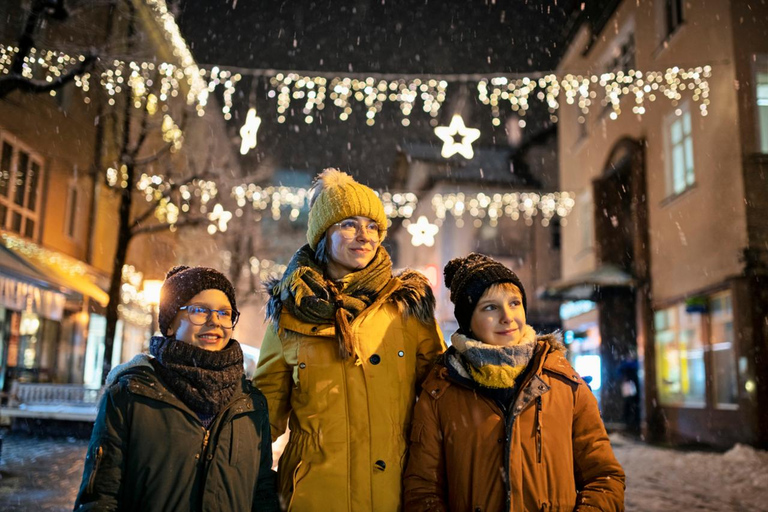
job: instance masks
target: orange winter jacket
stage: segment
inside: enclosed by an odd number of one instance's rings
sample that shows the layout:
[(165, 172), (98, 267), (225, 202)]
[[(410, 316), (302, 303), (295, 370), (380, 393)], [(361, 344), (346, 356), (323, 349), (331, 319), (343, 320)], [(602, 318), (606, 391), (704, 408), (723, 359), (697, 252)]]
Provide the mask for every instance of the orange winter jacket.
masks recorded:
[(404, 511), (459, 511), (463, 512), (534, 511), (620, 511), (624, 509), (625, 474), (614, 456), (592, 392), (567, 361), (561, 344), (553, 335), (538, 338), (536, 350), (526, 375), (510, 407), (504, 407), (479, 391), (474, 381), (457, 374), (449, 358), (457, 358), (457, 352), (452, 347), (433, 368), (423, 385), (423, 390), (414, 412), (409, 458), (404, 478)]

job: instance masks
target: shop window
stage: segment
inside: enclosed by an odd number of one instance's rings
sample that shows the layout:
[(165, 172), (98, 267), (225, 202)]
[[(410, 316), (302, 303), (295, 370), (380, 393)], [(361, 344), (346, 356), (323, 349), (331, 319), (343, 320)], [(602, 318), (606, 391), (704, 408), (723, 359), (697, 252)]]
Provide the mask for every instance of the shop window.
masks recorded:
[(757, 119), (758, 123), (759, 151), (763, 153), (768, 153), (768, 55), (761, 55), (756, 62), (755, 82), (756, 86)]
[(717, 409), (734, 409), (738, 407), (739, 390), (736, 363), (732, 298), (731, 292), (727, 290), (707, 297), (696, 298), (663, 310), (656, 311), (654, 319), (659, 397), (663, 405), (703, 407), (709, 402)]
[(706, 403), (704, 348), (702, 340), (701, 313), (687, 313), (684, 303), (673, 307), (657, 311), (654, 319), (659, 397), (662, 404), (695, 407), (704, 407)]
[(710, 301), (711, 349), (712, 356), (714, 397), (716, 406), (722, 408), (732, 408), (738, 404), (738, 388), (735, 356), (733, 351), (734, 339), (732, 300), (730, 290), (713, 296)]
[(39, 227), (39, 213), (42, 179), (42, 161), (40, 157), (9, 138), (0, 138), (0, 228), (15, 232), (25, 237), (35, 239)]
[(84, 384), (89, 387), (98, 388), (101, 386), (101, 380), (103, 369), (103, 363), (105, 347), (106, 325), (106, 317), (91, 313), (89, 323), (84, 368)]
[(667, 196), (677, 195), (694, 185), (695, 181), (691, 116), (689, 107), (686, 103), (667, 117), (665, 124), (666, 176)]

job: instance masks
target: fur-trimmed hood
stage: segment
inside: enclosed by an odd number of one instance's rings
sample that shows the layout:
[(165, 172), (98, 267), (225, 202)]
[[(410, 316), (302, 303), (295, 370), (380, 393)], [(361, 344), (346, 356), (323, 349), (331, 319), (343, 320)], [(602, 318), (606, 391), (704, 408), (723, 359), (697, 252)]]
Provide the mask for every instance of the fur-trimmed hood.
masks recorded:
[[(413, 316), (425, 324), (433, 323), (436, 304), (436, 300), (428, 279), (421, 272), (407, 269), (391, 278), (398, 281), (393, 290), (391, 281), (384, 293), (388, 294), (387, 300), (396, 304), (401, 314), (408, 316)], [(279, 288), (282, 278), (271, 278), (265, 284), (265, 289), (269, 296), (266, 309), (266, 320), (273, 323), (276, 328), (279, 324), (283, 306), (283, 301), (280, 295)]]

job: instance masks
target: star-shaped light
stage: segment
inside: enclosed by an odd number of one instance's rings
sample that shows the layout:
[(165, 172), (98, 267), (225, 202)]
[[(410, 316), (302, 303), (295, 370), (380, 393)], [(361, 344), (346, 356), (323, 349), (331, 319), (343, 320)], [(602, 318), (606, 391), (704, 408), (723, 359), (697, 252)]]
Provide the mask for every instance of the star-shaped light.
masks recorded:
[(233, 214), (223, 209), (222, 204), (216, 204), (212, 212), (208, 216), (209, 220), (213, 223), (208, 226), (208, 233), (212, 235), (217, 231), (225, 232), (227, 229), (227, 225)]
[(249, 150), (255, 148), (257, 144), (257, 132), (261, 122), (261, 118), (256, 115), (256, 108), (250, 108), (247, 114), (245, 122), (241, 128), (240, 133), (242, 140), (240, 149), (240, 153), (243, 155), (247, 154)]
[(468, 159), (473, 159), (474, 153), (471, 144), (479, 138), (481, 130), (473, 128), (467, 128), (464, 123), (463, 119), (459, 114), (455, 114), (453, 117), (449, 126), (440, 126), (435, 128), (435, 134), (444, 142), (441, 154), (444, 158), (448, 158), (457, 153)]
[(437, 225), (431, 224), (425, 216), (420, 216), (416, 223), (412, 223), (408, 225), (407, 230), (412, 236), (412, 245), (416, 247), (423, 245), (431, 248), (434, 244), (434, 238), (440, 229)]

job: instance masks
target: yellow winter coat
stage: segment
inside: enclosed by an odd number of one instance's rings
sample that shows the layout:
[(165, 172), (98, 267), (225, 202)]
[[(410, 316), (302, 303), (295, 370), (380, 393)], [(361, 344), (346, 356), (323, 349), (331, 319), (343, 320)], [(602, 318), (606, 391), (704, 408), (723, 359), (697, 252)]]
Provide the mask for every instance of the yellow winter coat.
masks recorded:
[(433, 317), (434, 299), (423, 276), (411, 272), (392, 279), (374, 302), (351, 322), (358, 357), (341, 360), (333, 326), (303, 323), (283, 309), (277, 330), (270, 326), (264, 340), (254, 381), (267, 398), (273, 439), (284, 433), (288, 422), (292, 433), (278, 466), (279, 491), (282, 507), (294, 511), (390, 511), (401, 510), (401, 482), (407, 448), (407, 438), (418, 387), (436, 356), (446, 348)]

